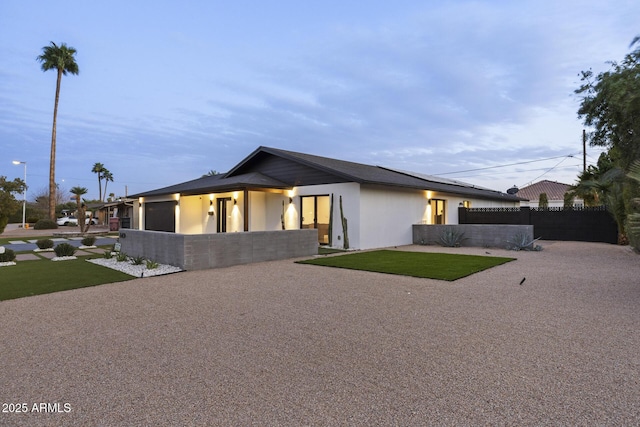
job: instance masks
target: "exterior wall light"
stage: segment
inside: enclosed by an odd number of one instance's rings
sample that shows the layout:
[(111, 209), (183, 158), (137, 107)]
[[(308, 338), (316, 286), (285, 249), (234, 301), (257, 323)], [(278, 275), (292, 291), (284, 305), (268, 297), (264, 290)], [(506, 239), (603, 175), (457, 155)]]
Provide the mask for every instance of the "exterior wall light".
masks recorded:
[(293, 201), (292, 197), (289, 197), (289, 204), (292, 204), (293, 202)]
[(234, 205), (237, 205), (237, 199), (234, 198)]

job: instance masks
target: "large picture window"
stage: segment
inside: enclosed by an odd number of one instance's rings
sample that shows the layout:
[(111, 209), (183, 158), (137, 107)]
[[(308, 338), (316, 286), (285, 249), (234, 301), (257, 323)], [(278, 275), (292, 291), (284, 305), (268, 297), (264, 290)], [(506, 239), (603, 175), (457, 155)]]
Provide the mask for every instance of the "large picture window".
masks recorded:
[(171, 232), (175, 232), (175, 213), (176, 201), (169, 201), (165, 202), (156, 202), (144, 203), (145, 216), (144, 219), (145, 230)]

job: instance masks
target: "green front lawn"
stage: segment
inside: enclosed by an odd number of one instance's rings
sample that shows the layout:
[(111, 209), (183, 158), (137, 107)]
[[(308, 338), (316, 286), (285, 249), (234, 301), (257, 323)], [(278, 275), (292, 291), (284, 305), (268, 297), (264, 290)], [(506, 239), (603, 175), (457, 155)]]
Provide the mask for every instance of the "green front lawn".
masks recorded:
[(41, 260), (19, 261), (14, 266), (0, 267), (0, 301), (85, 287), (134, 279), (130, 275), (108, 268), (87, 262), (85, 256), (76, 260), (61, 261)]
[(319, 258), (301, 261), (297, 263), (368, 271), (425, 278), (453, 281), (501, 264), (515, 260), (513, 258), (481, 256), (435, 253), (413, 252), (386, 250), (352, 253), (343, 255)]

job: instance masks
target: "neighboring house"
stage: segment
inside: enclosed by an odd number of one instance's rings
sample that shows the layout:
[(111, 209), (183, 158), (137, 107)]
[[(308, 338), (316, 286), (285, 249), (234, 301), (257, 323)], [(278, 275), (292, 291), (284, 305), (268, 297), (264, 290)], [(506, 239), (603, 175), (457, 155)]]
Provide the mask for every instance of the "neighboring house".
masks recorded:
[[(412, 244), (412, 224), (458, 224), (458, 206), (475, 207), (517, 207), (521, 199), (516, 196), (448, 179), (266, 147), (260, 147), (226, 173), (206, 177), (135, 195), (133, 228), (191, 235), (221, 233), (286, 230), (311, 228), (318, 230), (318, 244), (342, 248), (347, 233), (350, 249), (363, 249)], [(343, 226), (343, 217), (347, 225), (346, 233)]]
[(125, 198), (127, 197), (109, 201), (100, 206), (99, 216), (102, 223), (111, 227), (113, 227), (112, 223), (115, 217), (118, 227), (123, 228), (129, 228), (132, 226), (131, 221), (134, 216), (134, 205), (135, 199)]
[[(522, 188), (515, 194), (519, 197), (528, 200), (529, 204), (529, 207), (535, 208), (539, 207), (539, 198), (541, 193), (546, 193), (548, 200), (548, 207), (557, 207), (562, 208), (564, 205), (564, 199), (565, 193), (571, 189), (571, 185), (547, 180), (543, 180)], [(574, 207), (583, 207), (584, 203), (582, 199), (575, 198), (573, 204)]]

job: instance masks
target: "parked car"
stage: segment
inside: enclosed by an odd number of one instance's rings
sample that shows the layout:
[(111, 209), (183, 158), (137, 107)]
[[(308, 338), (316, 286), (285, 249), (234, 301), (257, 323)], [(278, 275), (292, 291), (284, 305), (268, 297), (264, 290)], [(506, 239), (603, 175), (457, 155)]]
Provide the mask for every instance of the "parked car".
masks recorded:
[[(78, 220), (76, 217), (72, 216), (67, 216), (69, 217), (62, 217), (57, 219), (57, 224), (60, 226), (64, 225), (65, 226), (70, 226), (68, 225), (74, 226), (78, 225)], [(88, 224), (90, 219), (91, 220), (91, 224), (95, 225), (99, 224), (97, 218), (86, 218), (85, 223), (86, 224)]]

